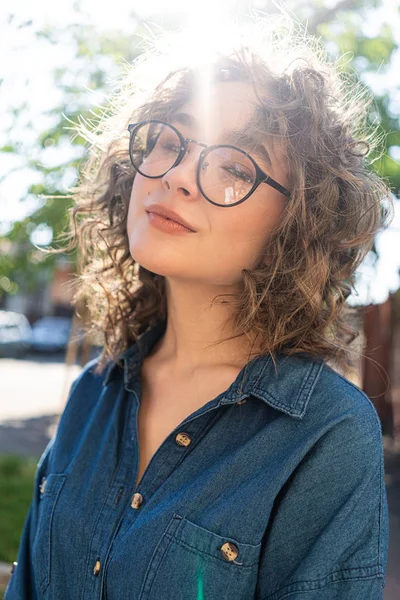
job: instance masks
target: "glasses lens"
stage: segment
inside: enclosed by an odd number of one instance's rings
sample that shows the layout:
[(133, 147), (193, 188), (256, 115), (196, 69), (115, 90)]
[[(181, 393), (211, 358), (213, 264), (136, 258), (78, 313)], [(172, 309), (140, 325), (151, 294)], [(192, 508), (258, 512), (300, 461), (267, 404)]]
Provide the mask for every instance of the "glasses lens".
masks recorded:
[(256, 178), (256, 171), (254, 165), (244, 152), (228, 147), (220, 146), (209, 151), (203, 158), (200, 171), (200, 185), (204, 194), (213, 202), (222, 205), (227, 205), (232, 204), (241, 200), (249, 193), (255, 182)]
[(130, 143), (130, 152), (131, 160), (135, 168), (143, 175), (151, 177), (159, 177), (165, 174), (175, 163), (179, 155), (181, 148), (181, 143), (177, 134), (169, 125), (159, 122), (154, 122), (141, 125), (135, 129), (131, 136)]

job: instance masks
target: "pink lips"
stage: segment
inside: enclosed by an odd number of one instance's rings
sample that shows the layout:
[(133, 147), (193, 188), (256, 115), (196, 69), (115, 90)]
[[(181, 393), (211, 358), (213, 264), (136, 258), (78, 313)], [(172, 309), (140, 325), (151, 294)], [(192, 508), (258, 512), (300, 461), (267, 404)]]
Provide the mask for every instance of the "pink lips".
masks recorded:
[(152, 204), (145, 208), (148, 213), (153, 213), (159, 215), (165, 219), (169, 219), (169, 220), (179, 224), (191, 232), (195, 232), (194, 228), (185, 220), (172, 210), (168, 209), (164, 206), (156, 204)]
[(194, 232), (187, 228), (181, 224), (173, 220), (168, 219), (156, 213), (148, 212), (149, 222), (157, 229), (163, 232), (172, 234), (187, 235)]

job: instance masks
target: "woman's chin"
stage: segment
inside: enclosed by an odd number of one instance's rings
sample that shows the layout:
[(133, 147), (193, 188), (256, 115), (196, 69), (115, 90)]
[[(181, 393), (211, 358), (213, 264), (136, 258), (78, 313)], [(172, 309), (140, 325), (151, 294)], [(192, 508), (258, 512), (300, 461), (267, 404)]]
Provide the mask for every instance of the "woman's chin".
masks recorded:
[(165, 243), (160, 244), (144, 236), (135, 236), (131, 235), (129, 241), (129, 250), (132, 257), (139, 265), (156, 274), (166, 276), (177, 276), (182, 274), (182, 268), (184, 269), (182, 262), (182, 253), (172, 251), (168, 252), (168, 248)]
[(158, 258), (154, 256), (149, 256), (149, 254), (142, 251), (137, 251), (134, 249), (130, 248), (130, 253), (134, 261), (147, 270), (157, 275), (168, 277), (179, 276), (178, 269), (172, 267), (172, 265), (166, 264), (166, 260), (162, 261)]

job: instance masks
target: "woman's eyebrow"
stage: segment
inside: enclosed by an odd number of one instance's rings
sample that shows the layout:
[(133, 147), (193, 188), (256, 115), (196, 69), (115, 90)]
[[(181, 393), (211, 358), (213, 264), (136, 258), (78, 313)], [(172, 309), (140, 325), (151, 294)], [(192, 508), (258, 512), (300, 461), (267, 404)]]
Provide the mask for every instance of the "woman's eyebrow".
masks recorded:
[(272, 161), (269, 153), (263, 144), (250, 133), (243, 130), (227, 130), (222, 137), (222, 143), (232, 144), (252, 152), (252, 151), (264, 160), (273, 173)]
[(189, 114), (182, 112), (178, 112), (180, 113), (175, 113), (171, 115), (170, 120), (171, 122), (178, 123), (184, 126), (195, 128), (196, 128), (197, 124), (197, 122), (195, 118)]
[[(228, 130), (223, 135), (220, 142), (222, 144), (227, 144), (236, 145), (250, 152), (252, 151), (265, 161), (273, 175), (273, 170), (272, 161), (269, 153), (263, 144), (250, 133), (243, 130)], [(177, 123), (195, 129), (197, 128), (197, 120), (191, 115), (184, 112), (179, 112), (171, 115), (171, 122)]]

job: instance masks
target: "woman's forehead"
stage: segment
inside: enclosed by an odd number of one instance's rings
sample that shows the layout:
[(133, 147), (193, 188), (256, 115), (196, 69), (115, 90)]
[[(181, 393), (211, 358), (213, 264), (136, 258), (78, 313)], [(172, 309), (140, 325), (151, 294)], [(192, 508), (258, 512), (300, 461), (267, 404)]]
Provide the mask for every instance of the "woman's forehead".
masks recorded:
[(244, 129), (254, 114), (258, 102), (249, 83), (236, 82), (227, 82), (213, 83), (205, 89), (199, 86), (193, 90), (190, 100), (181, 107), (179, 111), (193, 116), (191, 127), (194, 133), (200, 133), (208, 138), (220, 139), (227, 131)]
[(281, 146), (278, 141), (273, 141), (270, 136), (263, 135), (255, 124), (259, 121), (256, 117), (260, 104), (250, 84), (243, 82), (229, 82), (213, 83), (208, 90), (199, 90), (193, 93), (190, 99), (171, 115), (171, 121), (176, 123), (179, 128), (186, 133), (190, 132), (190, 136), (208, 145), (222, 143), (227, 143), (236, 145), (251, 153), (255, 153), (258, 159), (262, 161), (262, 166), (267, 167), (272, 174), (283, 176), (285, 171), (282, 159)]

